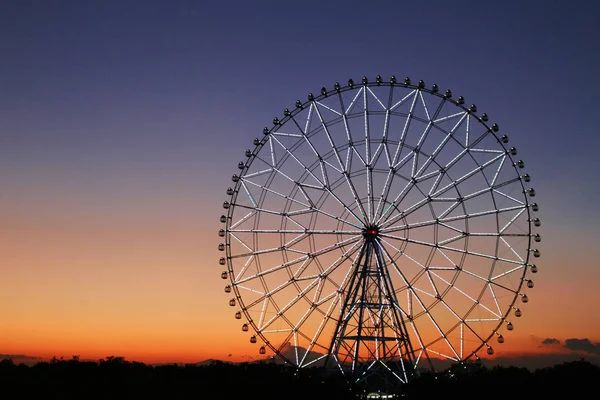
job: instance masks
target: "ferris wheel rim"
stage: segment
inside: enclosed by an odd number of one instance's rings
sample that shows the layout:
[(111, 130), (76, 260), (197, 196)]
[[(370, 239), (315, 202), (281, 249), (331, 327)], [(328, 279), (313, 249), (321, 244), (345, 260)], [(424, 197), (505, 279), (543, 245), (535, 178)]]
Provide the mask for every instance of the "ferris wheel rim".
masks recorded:
[[(464, 106), (462, 102), (438, 91), (417, 84), (385, 82), (377, 80), (373, 82), (363, 79), (363, 83), (358, 84), (350, 83), (344, 86), (336, 85), (335, 89), (322, 91), (320, 95), (314, 96), (309, 95), (309, 100), (296, 105), (295, 109), (285, 111), (282, 120), (275, 119), (272, 127), (263, 129), (264, 137), (260, 140), (251, 156), (240, 169), (239, 175), (233, 175), (237, 178), (227, 214), (226, 233), (227, 268), (235, 297), (248, 321), (253, 328), (265, 343), (272, 351), (285, 361), (291, 364), (296, 364), (279, 351), (266, 337), (248, 312), (243, 295), (239, 288), (240, 282), (235, 279), (235, 271), (231, 259), (231, 218), (237, 206), (236, 202), (244, 176), (249, 170), (258, 153), (268, 141), (271, 134), (279, 127), (284, 125), (310, 105), (332, 95), (336, 95), (354, 90), (359, 87), (367, 88), (373, 86), (397, 86), (442, 98), (477, 119), (505, 151), (505, 155), (512, 163), (517, 176), (520, 176), (515, 162), (510, 154), (510, 150), (505, 147), (497, 133), (497, 125), (489, 125), (469, 107)], [(362, 202), (359, 198), (356, 205), (344, 206), (347, 217), (353, 216), (357, 222), (351, 220), (337, 221), (343, 225), (348, 225), (356, 229), (322, 231), (314, 230), (305, 230), (308, 235), (351, 235), (343, 242), (343, 246), (357, 243), (361, 241), (360, 219), (354, 211), (361, 207)], [(513, 309), (524, 282), (523, 279), (519, 284), (512, 301), (500, 319), (497, 325), (486, 338), (482, 338), (481, 343), (466, 359), (475, 354), (484, 346), (488, 346), (488, 342), (497, 332), (498, 328), (504, 324), (506, 317)], [(381, 227), (382, 239), (404, 241), (392, 235), (394, 229), (401, 229), (390, 224)], [(520, 183), (525, 199), (525, 206), (523, 210), (527, 213), (528, 221), (531, 220), (530, 205), (527, 196), (527, 188), (521, 179)], [(524, 278), (530, 265), (530, 255), (528, 251), (525, 256), (525, 260), (521, 263), (524, 267), (522, 276)], [(527, 234), (528, 248), (531, 248), (532, 234), (531, 223), (529, 223), (529, 230)], [(427, 314), (429, 309), (425, 308), (419, 315)], [(424, 244), (406, 240), (405, 243)], [(253, 233), (263, 233), (256, 228)], [(407, 224), (405, 230), (410, 230), (411, 226)], [(365, 220), (365, 225), (371, 221)], [(344, 259), (347, 260), (352, 253)], [(334, 145), (332, 151), (336, 151)], [(493, 212), (499, 212), (496, 208)], [(452, 289), (449, 285), (447, 290)], [(435, 247), (439, 248), (437, 242)], [(436, 303), (429, 307), (434, 307)]]

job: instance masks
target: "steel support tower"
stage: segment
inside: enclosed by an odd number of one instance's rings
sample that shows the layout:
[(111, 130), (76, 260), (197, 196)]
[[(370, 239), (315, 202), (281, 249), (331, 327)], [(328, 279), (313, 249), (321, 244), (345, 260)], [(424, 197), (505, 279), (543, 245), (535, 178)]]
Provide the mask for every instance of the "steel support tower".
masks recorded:
[(330, 347), (326, 367), (331, 368), (338, 368), (352, 383), (370, 390), (389, 390), (407, 382), (414, 375), (415, 367), (414, 354), (405, 323), (406, 316), (400, 308), (381, 246), (378, 227), (372, 226), (363, 229), (364, 241), (353, 269), (352, 275), (344, 292), (343, 306)]

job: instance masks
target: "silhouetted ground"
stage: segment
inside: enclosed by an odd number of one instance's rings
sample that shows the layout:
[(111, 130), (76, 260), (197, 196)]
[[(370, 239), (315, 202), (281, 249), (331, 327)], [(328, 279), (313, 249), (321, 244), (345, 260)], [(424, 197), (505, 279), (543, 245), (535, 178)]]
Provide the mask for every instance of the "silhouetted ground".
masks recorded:
[[(233, 364), (216, 361), (206, 365), (168, 365), (154, 366), (128, 361), (121, 357), (109, 357), (98, 362), (80, 361), (75, 357), (71, 360), (54, 360), (29, 366), (24, 364), (16, 365), (9, 359), (0, 360), (0, 392), (8, 398), (71, 399), (101, 398), (114, 399), (295, 399), (303, 400), (354, 399), (358, 388), (351, 388), (338, 374), (326, 374), (320, 369), (296, 370), (287, 366), (271, 363)], [(552, 399), (577, 398), (585, 393), (597, 393), (600, 376), (600, 367), (582, 360), (536, 370), (532, 372), (524, 368), (508, 367), (487, 368), (482, 366), (456, 367), (440, 374), (424, 373), (402, 387), (401, 398), (410, 399), (454, 398), (515, 399), (533, 399), (541, 397)]]

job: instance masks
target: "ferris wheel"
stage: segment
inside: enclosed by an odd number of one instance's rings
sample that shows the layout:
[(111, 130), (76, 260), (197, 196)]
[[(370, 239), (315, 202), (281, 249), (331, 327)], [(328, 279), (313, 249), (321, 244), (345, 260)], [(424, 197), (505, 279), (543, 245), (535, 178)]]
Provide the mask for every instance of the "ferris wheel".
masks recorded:
[(407, 382), (419, 368), (430, 368), (438, 361), (459, 362), (490, 354), (509, 337), (533, 283), (528, 274), (538, 272), (533, 260), (541, 254), (534, 246), (540, 239), (534, 188), (529, 187), (530, 178), (509, 139), (489, 117), (448, 90), (392, 76), (387, 82), (378, 75), (375, 80), (366, 79), (324, 89), (287, 109), (253, 141), (231, 182), (220, 221), (222, 278), (229, 281), (225, 288), (235, 317), (262, 354), (275, 356), (296, 367), (329, 366), (357, 379), (377, 370), (387, 371), (400, 382)]

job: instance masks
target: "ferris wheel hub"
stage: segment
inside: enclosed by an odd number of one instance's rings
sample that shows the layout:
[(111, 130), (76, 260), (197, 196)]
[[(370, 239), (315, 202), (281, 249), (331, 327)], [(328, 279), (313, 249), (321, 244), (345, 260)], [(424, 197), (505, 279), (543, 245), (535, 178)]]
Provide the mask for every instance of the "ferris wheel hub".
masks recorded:
[(362, 230), (362, 233), (363, 237), (367, 240), (371, 240), (376, 238), (379, 237), (380, 230), (379, 226), (373, 224), (365, 226)]

